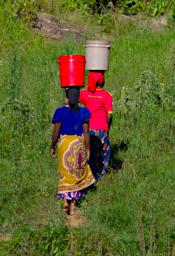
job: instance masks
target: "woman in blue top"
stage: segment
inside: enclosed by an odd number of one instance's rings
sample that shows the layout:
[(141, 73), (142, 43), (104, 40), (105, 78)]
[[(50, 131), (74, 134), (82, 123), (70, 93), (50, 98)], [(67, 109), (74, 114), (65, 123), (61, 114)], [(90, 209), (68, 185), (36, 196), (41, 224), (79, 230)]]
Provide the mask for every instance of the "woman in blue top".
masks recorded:
[(90, 141), (88, 124), (90, 116), (90, 112), (84, 107), (80, 107), (78, 104), (79, 94), (79, 89), (75, 87), (70, 87), (66, 91), (67, 96), (68, 100), (68, 105), (56, 109), (55, 113), (52, 119), (54, 126), (50, 151), (51, 156), (55, 155), (55, 147), (59, 138), (58, 150), (57, 154), (58, 158), (59, 184), (58, 182), (58, 197), (64, 199), (64, 207), (67, 213), (73, 214), (75, 210), (76, 201), (80, 199), (85, 193), (85, 189), (94, 183), (95, 179), (89, 166), (88, 161), (90, 152)]

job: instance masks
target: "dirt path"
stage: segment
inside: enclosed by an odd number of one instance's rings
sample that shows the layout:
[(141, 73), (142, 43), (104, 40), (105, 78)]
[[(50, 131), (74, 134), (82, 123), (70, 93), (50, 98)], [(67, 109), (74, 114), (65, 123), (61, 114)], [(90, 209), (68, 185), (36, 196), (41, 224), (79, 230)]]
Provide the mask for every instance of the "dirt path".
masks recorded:
[(5, 233), (7, 234), (0, 234), (0, 242), (5, 241), (10, 241), (12, 237), (11, 234)]
[(85, 224), (85, 218), (81, 215), (79, 211), (77, 209), (76, 213), (72, 214), (74, 215), (69, 215), (65, 216), (65, 224), (69, 227), (78, 227), (84, 224)]

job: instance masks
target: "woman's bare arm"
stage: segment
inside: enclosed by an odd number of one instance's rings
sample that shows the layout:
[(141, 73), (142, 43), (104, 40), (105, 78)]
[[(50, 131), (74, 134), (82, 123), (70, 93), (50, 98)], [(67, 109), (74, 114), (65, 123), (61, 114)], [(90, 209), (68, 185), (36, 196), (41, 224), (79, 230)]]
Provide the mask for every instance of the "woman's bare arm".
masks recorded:
[(108, 128), (109, 130), (112, 123), (112, 114), (111, 113), (107, 113), (107, 118)]
[(50, 149), (50, 153), (52, 156), (55, 155), (55, 146), (58, 140), (60, 133), (61, 123), (55, 123), (53, 130), (51, 144)]
[(83, 132), (85, 143), (87, 149), (88, 155), (88, 159), (90, 155), (90, 141), (89, 128), (89, 124), (87, 123), (83, 123)]

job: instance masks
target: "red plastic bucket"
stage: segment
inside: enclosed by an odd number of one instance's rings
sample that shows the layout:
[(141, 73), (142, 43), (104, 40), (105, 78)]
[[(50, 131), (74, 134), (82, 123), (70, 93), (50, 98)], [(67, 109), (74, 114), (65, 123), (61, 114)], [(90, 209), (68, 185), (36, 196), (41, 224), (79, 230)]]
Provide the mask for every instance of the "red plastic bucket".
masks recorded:
[(58, 58), (58, 62), (60, 69), (60, 83), (62, 88), (72, 86), (84, 86), (85, 84), (85, 56), (81, 55), (66, 55), (62, 56), (59, 56)]

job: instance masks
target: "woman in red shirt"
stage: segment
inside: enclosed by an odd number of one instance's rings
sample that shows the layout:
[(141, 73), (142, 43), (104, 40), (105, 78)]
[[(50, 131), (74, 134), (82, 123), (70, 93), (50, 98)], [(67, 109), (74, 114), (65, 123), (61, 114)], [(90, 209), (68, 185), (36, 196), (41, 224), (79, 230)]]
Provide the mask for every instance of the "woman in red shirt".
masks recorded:
[(110, 158), (110, 144), (108, 135), (112, 119), (112, 95), (107, 91), (103, 89), (104, 83), (105, 82), (104, 77), (104, 71), (90, 71), (88, 77), (88, 87), (80, 92), (80, 96), (79, 101), (90, 111), (91, 115), (89, 122), (89, 129), (91, 137), (91, 154), (89, 162), (92, 169), (97, 180), (102, 176), (108, 171), (108, 167)]

